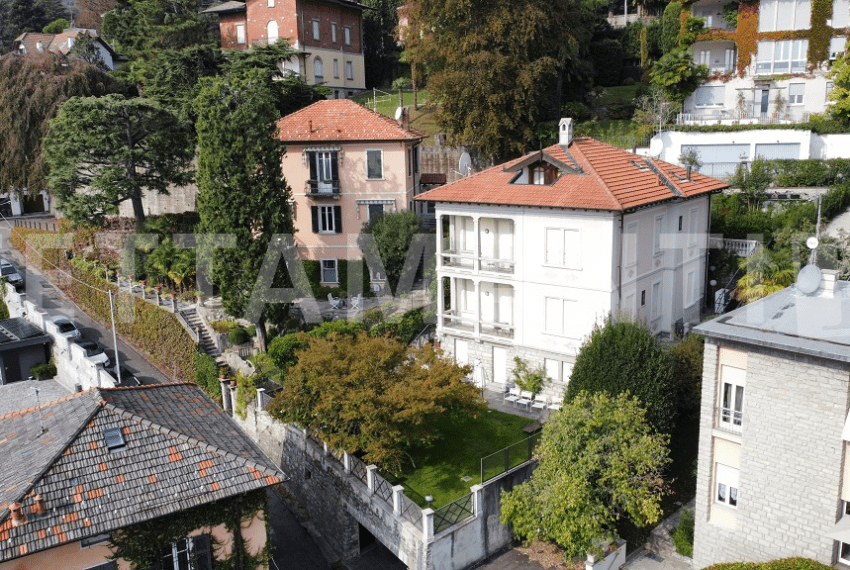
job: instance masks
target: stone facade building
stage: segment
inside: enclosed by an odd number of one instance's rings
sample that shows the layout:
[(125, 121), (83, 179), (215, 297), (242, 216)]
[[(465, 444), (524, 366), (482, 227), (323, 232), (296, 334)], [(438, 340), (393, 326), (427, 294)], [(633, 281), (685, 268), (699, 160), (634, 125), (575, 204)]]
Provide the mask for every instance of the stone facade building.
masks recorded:
[(694, 552), (696, 569), (717, 563), (739, 561), (756, 562), (796, 556), (810, 558), (826, 564), (850, 563), (850, 516), (845, 517), (850, 499), (848, 406), (850, 402), (850, 284), (835, 280), (836, 272), (824, 270), (820, 288), (815, 280), (807, 295), (796, 285), (696, 327), (695, 331), (706, 336), (703, 377)]

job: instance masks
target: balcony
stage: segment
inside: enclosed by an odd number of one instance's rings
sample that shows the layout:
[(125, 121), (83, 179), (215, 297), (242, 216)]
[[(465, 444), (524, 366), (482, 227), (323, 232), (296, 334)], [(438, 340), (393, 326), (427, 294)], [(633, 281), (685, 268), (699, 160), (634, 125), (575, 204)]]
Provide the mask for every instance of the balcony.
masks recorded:
[(514, 326), (506, 323), (491, 323), (482, 321), (480, 324), (480, 334), (483, 336), (488, 336), (506, 339), (514, 339)]
[(743, 125), (756, 124), (791, 124), (809, 121), (809, 113), (795, 110), (775, 116), (771, 113), (761, 113), (759, 109), (740, 112), (733, 109), (723, 109), (719, 108), (710, 110), (699, 110), (689, 113), (678, 113), (676, 120), (676, 125), (732, 125), (739, 124)]
[[(445, 311), (442, 316), (442, 327), (448, 331), (457, 333), (459, 332), (464, 333), (470, 336), (474, 333), (476, 321), (472, 318), (458, 315), (456, 311), (453, 310), (449, 311)], [(478, 321), (480, 335), (490, 337), (501, 339), (514, 339), (514, 326), (506, 323), (499, 323), (482, 321)]]
[(474, 320), (470, 318), (466, 318), (459, 315), (453, 310), (443, 312), (442, 323), (443, 328), (456, 332), (472, 333), (474, 330)]
[(496, 273), (502, 275), (510, 275), (514, 274), (515, 268), (515, 262), (511, 260), (489, 258), (485, 257), (477, 257), (471, 252), (467, 252), (459, 253), (453, 250), (444, 250), (441, 255), (441, 263), (442, 267), (464, 270), (471, 272), (477, 270), (484, 272)]
[(717, 418), (716, 425), (717, 429), (731, 433), (738, 434), (742, 434), (742, 411), (722, 406), (717, 407)]
[(326, 197), (335, 199), (339, 199), (340, 187), (340, 182), (337, 178), (336, 180), (323, 181), (321, 182), (314, 180), (307, 180), (305, 183), (305, 191), (306, 195), (312, 198), (321, 198)]

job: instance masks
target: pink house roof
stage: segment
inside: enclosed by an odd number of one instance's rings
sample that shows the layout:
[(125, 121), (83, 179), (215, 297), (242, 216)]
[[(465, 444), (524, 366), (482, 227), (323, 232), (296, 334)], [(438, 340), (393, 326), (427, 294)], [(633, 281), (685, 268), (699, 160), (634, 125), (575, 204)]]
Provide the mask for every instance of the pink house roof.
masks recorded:
[(329, 142), (415, 140), (422, 140), (426, 135), (414, 129), (407, 129), (401, 126), (394, 120), (371, 110), (351, 100), (345, 99), (334, 99), (320, 101), (284, 117), (278, 121), (279, 137), (283, 142)]
[[(566, 150), (560, 145), (551, 146), (421, 194), (414, 199), (425, 201), (623, 211), (675, 198), (688, 198), (718, 191), (728, 187), (728, 183), (691, 171), (690, 180), (684, 168), (652, 158), (639, 156), (589, 138), (577, 138)], [(541, 185), (512, 183), (522, 165), (527, 165), (536, 159), (562, 165), (561, 173), (552, 184)]]

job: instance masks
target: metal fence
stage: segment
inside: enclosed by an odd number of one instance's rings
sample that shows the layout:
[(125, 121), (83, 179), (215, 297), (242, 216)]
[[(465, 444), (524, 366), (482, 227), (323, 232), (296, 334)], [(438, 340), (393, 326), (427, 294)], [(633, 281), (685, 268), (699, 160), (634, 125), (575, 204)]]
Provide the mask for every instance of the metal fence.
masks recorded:
[(539, 443), (542, 432), (538, 432), (497, 452), (482, 458), (480, 461), (480, 466), (481, 484), (502, 474), (532, 459), (534, 450)]
[(349, 459), (351, 463), (351, 473), (361, 481), (365, 484), (367, 484), (367, 471), (365, 463), (353, 455), (349, 455)]
[(434, 511), (434, 533), (436, 534), (449, 527), (474, 515), (473, 508), (473, 495), (470, 493)]
[(421, 530), (422, 528), (422, 508), (416, 503), (405, 495), (402, 495), (401, 516)]
[(382, 499), (391, 506), (393, 505), (393, 485), (376, 472), (374, 474), (374, 489), (375, 495)]

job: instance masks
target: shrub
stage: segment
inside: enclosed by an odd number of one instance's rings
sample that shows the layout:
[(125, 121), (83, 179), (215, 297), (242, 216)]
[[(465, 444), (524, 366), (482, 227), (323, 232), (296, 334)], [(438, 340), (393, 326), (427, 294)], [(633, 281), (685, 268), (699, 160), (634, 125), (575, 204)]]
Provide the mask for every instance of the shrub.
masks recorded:
[(198, 352), (195, 358), (195, 382), (212, 398), (218, 400), (221, 396), (221, 387), (219, 381), (219, 369), (218, 364), (214, 358), (204, 353)]
[(695, 527), (694, 514), (690, 509), (683, 509), (680, 516), (679, 522), (672, 532), (672, 537), (676, 552), (684, 556), (689, 557), (693, 557), (694, 525)]
[(230, 330), (227, 337), (228, 342), (233, 345), (239, 345), (247, 343), (251, 338), (251, 337), (245, 327), (237, 326)]
[(30, 368), (30, 374), (35, 377), (39, 379), (48, 379), (56, 377), (57, 370), (55, 364), (52, 362), (35, 365)]
[(572, 117), (577, 122), (582, 122), (588, 120), (592, 117), (591, 111), (586, 104), (578, 101), (572, 101), (562, 104), (562, 110), (563, 116)]
[(215, 332), (223, 334), (228, 333), (238, 326), (237, 322), (233, 320), (221, 320), (217, 321), (212, 321), (209, 323), (211, 327)]
[(832, 570), (831, 566), (825, 565), (810, 559), (800, 558), (787, 558), (763, 563), (743, 563), (741, 562), (716, 564), (706, 568), (705, 570)]
[(9, 310), (7, 305), (2, 297), (0, 297), (0, 320), (10, 318)]
[(690, 417), (699, 415), (699, 411), (701, 400), (701, 386), (703, 367), (704, 337), (692, 333), (671, 345), (667, 345), (666, 350), (670, 357), (676, 383), (678, 387), (678, 414)]
[(514, 381), (518, 387), (522, 390), (528, 391), (535, 395), (539, 394), (543, 387), (546, 377), (544, 370), (540, 368), (529, 370), (527, 362), (518, 357), (514, 357), (514, 367), (513, 371)]

